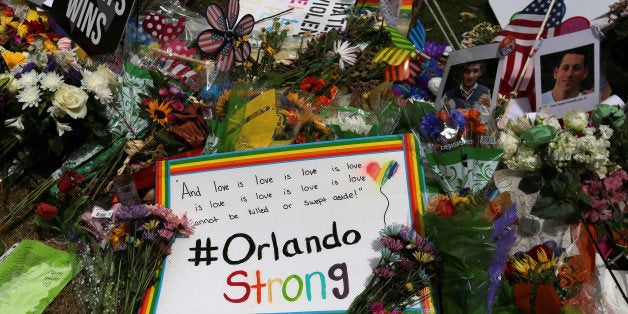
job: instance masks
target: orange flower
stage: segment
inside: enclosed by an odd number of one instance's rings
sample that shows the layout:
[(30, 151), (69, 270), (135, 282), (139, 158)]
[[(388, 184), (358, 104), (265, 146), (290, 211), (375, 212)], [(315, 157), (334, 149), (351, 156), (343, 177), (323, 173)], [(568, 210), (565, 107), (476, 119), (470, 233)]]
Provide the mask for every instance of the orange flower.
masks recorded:
[(320, 90), (325, 86), (325, 82), (324, 79), (320, 78), (312, 77), (306, 77), (301, 81), (300, 88), (303, 91), (315, 93)]
[(488, 204), (487, 209), (485, 212), (485, 217), (487, 220), (492, 221), (501, 215), (502, 211), (502, 209), (500, 205), (494, 202), (489, 201)]
[(427, 210), (436, 214), (442, 217), (448, 217), (454, 215), (456, 211), (450, 199), (445, 195), (440, 194), (428, 204)]

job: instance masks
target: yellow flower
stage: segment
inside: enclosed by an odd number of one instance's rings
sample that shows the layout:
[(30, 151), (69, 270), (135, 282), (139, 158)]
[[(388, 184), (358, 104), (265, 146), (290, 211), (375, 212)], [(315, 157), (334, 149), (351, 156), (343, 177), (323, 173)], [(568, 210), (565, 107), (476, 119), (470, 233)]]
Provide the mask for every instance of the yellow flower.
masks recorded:
[(456, 206), (461, 203), (468, 205), (470, 204), (470, 202), (469, 198), (465, 197), (458, 196), (457, 194), (453, 193), (451, 197), (450, 198), (453, 206)]
[(418, 251), (414, 252), (413, 251), (413, 255), (418, 262), (424, 264), (428, 263), (434, 260), (434, 255), (430, 253)]
[(26, 21), (30, 21), (29, 22), (38, 20), (40, 16), (39, 15), (35, 10), (29, 10), (25, 18)]
[(405, 284), (405, 289), (410, 292), (414, 291), (414, 285), (410, 282), (409, 282)]
[(28, 36), (28, 28), (25, 24), (16, 22), (12, 22), (8, 24), (15, 29), (18, 36), (22, 38), (26, 37), (27, 34)]
[(43, 43), (44, 49), (46, 52), (51, 53), (59, 49), (57, 47), (52, 41), (48, 40), (45, 40)]
[(14, 66), (22, 64), (27, 60), (26, 56), (23, 53), (19, 52), (15, 52), (7, 51), (2, 53), (2, 56), (6, 63), (9, 69), (12, 69)]
[(512, 263), (513, 267), (525, 278), (529, 278), (529, 273), (535, 269), (537, 265), (537, 263), (533, 258), (526, 254), (521, 257), (523, 258), (515, 259)]
[(152, 120), (158, 123), (163, 127), (168, 121), (168, 116), (173, 110), (171, 106), (170, 107), (170, 102), (160, 102), (156, 99), (154, 99), (148, 104), (148, 108), (147, 110), (151, 116)]

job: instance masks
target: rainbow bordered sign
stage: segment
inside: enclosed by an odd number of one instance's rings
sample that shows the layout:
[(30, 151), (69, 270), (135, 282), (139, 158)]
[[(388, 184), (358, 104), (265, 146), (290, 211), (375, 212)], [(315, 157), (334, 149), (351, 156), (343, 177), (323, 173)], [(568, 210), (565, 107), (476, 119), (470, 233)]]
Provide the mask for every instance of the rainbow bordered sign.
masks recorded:
[[(196, 227), (192, 237), (176, 239), (171, 254), (165, 260), (159, 284), (150, 293), (142, 309), (142, 313), (198, 313), (202, 312), (233, 313), (333, 312), (344, 310), (363, 289), (371, 273), (371, 263), (380, 256), (372, 247), (384, 224), (418, 222), (422, 209), (423, 182), (417, 143), (412, 135), (389, 136), (336, 141), (227, 153), (160, 162), (157, 168), (157, 201), (181, 215), (185, 211)], [(429, 301), (420, 307), (430, 307)]]

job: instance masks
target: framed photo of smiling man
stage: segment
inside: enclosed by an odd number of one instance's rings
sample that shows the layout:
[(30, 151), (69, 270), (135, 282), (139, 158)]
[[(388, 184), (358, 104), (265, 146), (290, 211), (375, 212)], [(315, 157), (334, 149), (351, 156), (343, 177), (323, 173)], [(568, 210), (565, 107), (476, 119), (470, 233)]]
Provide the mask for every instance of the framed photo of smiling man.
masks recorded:
[(543, 42), (535, 58), (535, 73), (540, 74), (535, 76), (536, 98), (537, 108), (542, 109), (558, 118), (562, 118), (568, 110), (575, 109), (590, 111), (599, 101), (599, 41), (594, 35), (592, 30), (588, 29), (548, 39)]

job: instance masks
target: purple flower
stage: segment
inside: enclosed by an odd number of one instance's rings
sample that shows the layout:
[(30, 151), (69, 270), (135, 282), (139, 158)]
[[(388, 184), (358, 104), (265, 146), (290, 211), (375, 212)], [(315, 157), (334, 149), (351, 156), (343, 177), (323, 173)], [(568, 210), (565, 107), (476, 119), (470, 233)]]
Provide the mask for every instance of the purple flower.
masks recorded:
[(412, 239), (414, 235), (414, 231), (407, 226), (403, 226), (400, 232), (399, 233), (399, 237), (403, 240), (407, 242), (411, 240), (413, 240)]
[(390, 237), (380, 237), (380, 243), (385, 247), (390, 249), (394, 251), (398, 251), (402, 249), (403, 249), (404, 246), (401, 240)]
[(59, 65), (57, 61), (54, 58), (48, 57), (48, 60), (46, 65), (43, 71), (44, 72), (46, 73), (54, 71)]
[(417, 236), (416, 239), (416, 250), (420, 252), (433, 254), (436, 252), (436, 248), (435, 244), (429, 241), (428, 238), (421, 236)]
[(184, 93), (183, 90), (174, 84), (170, 83), (168, 83), (169, 88), (168, 90), (170, 94), (174, 96), (179, 94)]
[(135, 220), (141, 218), (149, 216), (151, 212), (145, 205), (141, 204), (140, 205), (122, 206), (115, 213), (115, 218), (120, 220), (127, 221)]
[(36, 64), (34, 62), (30, 62), (26, 64), (23, 67), (21, 72), (22, 74), (27, 73), (35, 69), (36, 68)]
[(75, 86), (81, 86), (81, 81), (83, 77), (81, 72), (78, 70), (72, 67), (69, 68), (69, 69), (64, 72), (64, 81), (68, 84)]
[(438, 116), (433, 113), (428, 113), (423, 117), (422, 121), (421, 130), (427, 134), (431, 137), (437, 137), (443, 130), (443, 121)]
[(384, 306), (383, 306), (382, 302), (376, 301), (371, 304), (369, 309), (370, 309), (371, 312), (377, 312), (382, 311), (384, 310)]
[(160, 96), (164, 97), (169, 95), (168, 93), (168, 89), (164, 87), (162, 88), (160, 88), (158, 92), (159, 96)]
[(145, 231), (142, 234), (142, 239), (150, 241), (154, 241), (156, 240), (156, 236), (151, 232)]
[(414, 269), (414, 265), (415, 265), (414, 261), (405, 257), (401, 257), (400, 261), (397, 264), (401, 267), (405, 269), (410, 270)]
[(394, 272), (387, 266), (381, 266), (373, 269), (373, 274), (378, 277), (383, 278), (390, 278), (394, 276)]
[(452, 122), (456, 128), (461, 129), (459, 130), (464, 130), (466, 124), (466, 120), (464, 114), (461, 110), (453, 110), (450, 115)]
[(174, 236), (174, 232), (170, 230), (166, 229), (159, 229), (157, 232), (161, 237), (167, 240), (169, 240)]
[(183, 103), (179, 100), (178, 99), (174, 99), (170, 101), (171, 106), (173, 107), (175, 111), (182, 112), (184, 108), (184, 107)]

